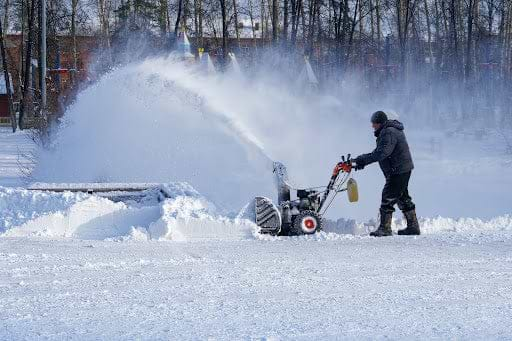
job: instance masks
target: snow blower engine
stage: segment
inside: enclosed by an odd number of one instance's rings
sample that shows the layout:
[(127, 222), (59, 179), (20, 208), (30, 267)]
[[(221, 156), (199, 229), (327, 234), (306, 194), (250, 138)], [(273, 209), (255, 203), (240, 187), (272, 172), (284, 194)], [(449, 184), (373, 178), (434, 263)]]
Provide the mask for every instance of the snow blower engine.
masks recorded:
[(352, 161), (349, 154), (346, 158), (342, 155), (342, 161), (335, 166), (330, 180), (327, 186), (302, 189), (296, 189), (296, 199), (291, 200), (291, 192), (292, 188), (289, 184), (287, 170), (282, 163), (274, 162), (273, 167), (278, 194), (278, 202), (277, 206), (269, 199), (265, 197), (255, 197), (255, 222), (260, 228), (260, 233), (276, 235), (289, 235), (312, 234), (322, 229), (322, 218), (339, 192), (347, 191), (349, 202), (358, 202), (358, 190), (356, 181), (350, 176), (352, 171)]

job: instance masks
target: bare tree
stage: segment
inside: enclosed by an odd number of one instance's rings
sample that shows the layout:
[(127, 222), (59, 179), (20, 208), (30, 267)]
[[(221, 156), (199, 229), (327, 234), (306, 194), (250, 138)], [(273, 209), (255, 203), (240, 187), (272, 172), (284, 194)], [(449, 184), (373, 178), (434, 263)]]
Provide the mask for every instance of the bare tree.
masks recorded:
[(24, 124), (25, 114), (32, 109), (33, 100), (31, 84), (32, 78), (31, 66), (32, 58), (33, 42), (34, 30), (35, 10), (35, 6), (36, 0), (29, 0), (27, 9), (28, 15), (27, 14), (28, 22), (28, 33), (26, 49), (25, 66), (25, 71), (23, 83), (22, 96), (20, 103), (19, 118), (18, 126), (22, 129), (24, 128)]
[(219, 0), (220, 8), (221, 6), (222, 26), (222, 54), (224, 61), (226, 60), (228, 51), (228, 47), (227, 43), (228, 39), (228, 26), (227, 17), (226, 0)]

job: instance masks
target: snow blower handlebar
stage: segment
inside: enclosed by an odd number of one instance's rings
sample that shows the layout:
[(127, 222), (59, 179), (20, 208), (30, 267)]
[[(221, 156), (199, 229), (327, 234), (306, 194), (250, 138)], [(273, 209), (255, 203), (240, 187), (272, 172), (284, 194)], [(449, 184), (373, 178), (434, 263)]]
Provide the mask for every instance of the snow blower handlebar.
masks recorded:
[(330, 193), (333, 189), (338, 179), (340, 173), (347, 173), (347, 174), (351, 173), (353, 166), (353, 162), (351, 159), (351, 154), (348, 154), (346, 158), (343, 156), (341, 157), (342, 161), (337, 163), (333, 171), (333, 173), (321, 200), (318, 210), (318, 213), (320, 213)]
[(343, 157), (342, 155), (342, 161), (338, 163), (335, 167), (333, 171), (333, 175), (330, 180), (336, 179), (340, 172), (350, 173), (353, 167), (351, 157), (350, 159), (351, 154), (348, 154), (346, 160), (344, 155)]

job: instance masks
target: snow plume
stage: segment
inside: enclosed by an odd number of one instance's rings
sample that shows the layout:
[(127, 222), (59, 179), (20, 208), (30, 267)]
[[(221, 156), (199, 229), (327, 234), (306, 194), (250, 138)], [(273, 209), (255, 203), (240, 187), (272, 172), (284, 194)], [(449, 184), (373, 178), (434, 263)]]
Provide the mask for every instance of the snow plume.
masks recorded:
[[(40, 182), (188, 182), (218, 207), (219, 212), (236, 212), (255, 196), (275, 197), (270, 160), (282, 161), (287, 166), (292, 184), (296, 187), (326, 186), (333, 166), (343, 153), (356, 155), (371, 151), (376, 144), (369, 122), (370, 112), (388, 107), (379, 107), (376, 99), (362, 98), (360, 91), (363, 81), (352, 77), (316, 91), (296, 82), (302, 66), (268, 55), (267, 63), (249, 71), (245, 66), (242, 75), (235, 72), (207, 74), (199, 63), (190, 65), (171, 56), (151, 58), (115, 69), (101, 78), (98, 82), (81, 92), (75, 102), (67, 111), (50, 150), (42, 150), (33, 177)], [(509, 160), (503, 159), (498, 141), (491, 132), (476, 136), (470, 132), (453, 134), (425, 129), (413, 131), (410, 124), (417, 121), (414, 111), (399, 112), (400, 120), (404, 121), (416, 168), (411, 179), (410, 192), (418, 208), (418, 214), (426, 216), (475, 216), (487, 218), (510, 213), (512, 177)], [(350, 205), (344, 197), (338, 197), (328, 213), (330, 218), (353, 218), (363, 221), (377, 216), (381, 190), (384, 180), (378, 166), (371, 166), (353, 176), (358, 179), (361, 201)]]
[(199, 73), (171, 59), (161, 58), (127, 66), (111, 72), (94, 85), (82, 92), (73, 106), (69, 108), (51, 151), (42, 151), (34, 177), (39, 180), (58, 182), (154, 182), (187, 181), (222, 207), (234, 211), (256, 194), (273, 195), (271, 162), (258, 146), (257, 142), (227, 116), (209, 109), (200, 93), (192, 91), (191, 86), (184, 81), (200, 83), (203, 78)]
[[(271, 166), (271, 160), (281, 160), (287, 163), (295, 179), (304, 186), (325, 182), (333, 163), (337, 161), (341, 152), (349, 152), (350, 146), (344, 145), (342, 149), (336, 143), (345, 118), (340, 103), (332, 97), (298, 94), (299, 89), (275, 76), (266, 75), (253, 79), (234, 74), (205, 75), (200, 66), (190, 66), (171, 57), (161, 57), (127, 65), (109, 73), (92, 86), (84, 90), (67, 112), (50, 151), (41, 151), (38, 165), (33, 175), (36, 180), (51, 182), (154, 182), (187, 181), (221, 208), (234, 212), (256, 195), (274, 196)], [(351, 129), (346, 131), (348, 143)]]

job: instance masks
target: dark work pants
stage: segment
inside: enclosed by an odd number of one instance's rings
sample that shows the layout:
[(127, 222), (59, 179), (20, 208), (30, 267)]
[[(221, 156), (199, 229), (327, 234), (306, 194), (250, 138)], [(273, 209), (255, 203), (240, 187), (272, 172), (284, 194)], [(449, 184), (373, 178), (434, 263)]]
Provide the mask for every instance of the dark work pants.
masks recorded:
[(406, 212), (415, 209), (415, 206), (408, 192), (408, 186), (411, 172), (407, 172), (402, 174), (392, 175), (386, 178), (386, 182), (384, 188), (382, 192), (381, 211), (388, 213), (394, 213), (394, 205), (397, 204), (401, 211)]

